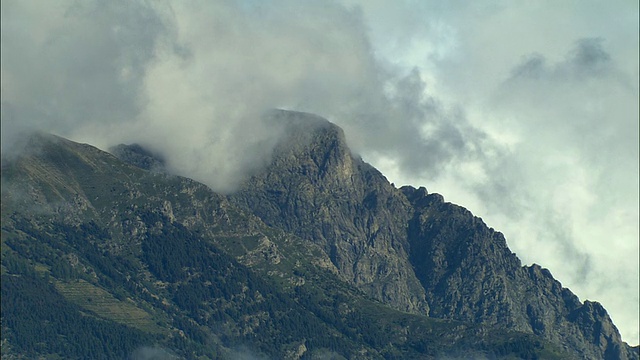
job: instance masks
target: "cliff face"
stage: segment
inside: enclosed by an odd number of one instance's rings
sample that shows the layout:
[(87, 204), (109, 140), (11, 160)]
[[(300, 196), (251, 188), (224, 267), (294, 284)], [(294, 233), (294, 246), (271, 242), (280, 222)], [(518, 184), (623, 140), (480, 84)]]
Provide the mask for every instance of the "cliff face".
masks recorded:
[(376, 170), (351, 153), (346, 145), (341, 129), (312, 115), (302, 113), (280, 112), (279, 119), (287, 124), (287, 134), (275, 151), (272, 164), (263, 172), (250, 178), (238, 192), (230, 197), (231, 202), (248, 209), (268, 224), (284, 229), (321, 246), (337, 268), (342, 277), (371, 296), (398, 309), (440, 318), (487, 324), (535, 334), (559, 344), (583, 358), (638, 359), (638, 353), (623, 343), (612, 321), (598, 303), (580, 303), (577, 297), (552, 277), (549, 271), (536, 265), (523, 267), (517, 257), (508, 248), (502, 234), (494, 231), (464, 208), (445, 202), (442, 196), (411, 187), (395, 188)]
[(537, 265), (523, 267), (517, 257), (508, 248), (502, 234), (489, 228), (478, 218), (465, 209), (443, 201), (442, 195), (428, 194), (424, 188), (418, 189), (403, 186), (402, 190), (414, 207), (414, 215), (410, 221), (408, 234), (411, 262), (426, 292), (432, 317), (484, 323), (534, 333), (563, 346), (585, 358), (622, 359), (638, 359), (638, 354), (621, 341), (620, 335), (606, 312), (600, 304), (587, 301), (583, 303), (568, 289), (562, 287), (549, 271)]

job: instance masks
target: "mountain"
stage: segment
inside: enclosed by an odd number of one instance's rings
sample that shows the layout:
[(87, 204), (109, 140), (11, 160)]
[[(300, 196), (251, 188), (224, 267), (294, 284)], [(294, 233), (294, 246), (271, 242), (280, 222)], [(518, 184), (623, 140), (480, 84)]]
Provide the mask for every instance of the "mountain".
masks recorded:
[(263, 173), (253, 176), (230, 200), (240, 206), (250, 209), (267, 224), (280, 228), (321, 245), (346, 280), (372, 297), (397, 309), (438, 318), (493, 325), (538, 335), (586, 358), (637, 358), (637, 354), (623, 344), (616, 328), (600, 304), (590, 302), (580, 303), (577, 297), (552, 277), (549, 271), (537, 265), (523, 267), (517, 257), (508, 248), (502, 234), (494, 231), (464, 208), (445, 202), (440, 194), (428, 194), (425, 188), (416, 189), (411, 187), (395, 188), (377, 170), (350, 153), (341, 129), (328, 122), (315, 126), (310, 136), (307, 124), (314, 116), (300, 113), (282, 112), (279, 117), (290, 122), (286, 139), (276, 148), (272, 164)]
[(269, 117), (285, 132), (268, 167), (250, 177), (235, 194), (222, 195), (193, 180), (165, 173), (163, 159), (139, 146), (119, 146), (110, 153), (47, 134), (34, 134), (23, 145), (22, 152), (2, 159), (2, 358), (55, 358), (134, 359), (167, 358), (400, 359), (411, 358), (638, 359), (638, 349), (624, 344), (605, 310), (598, 303), (582, 302), (540, 266), (524, 267), (506, 245), (504, 238), (462, 207), (446, 203), (440, 195), (409, 187), (395, 188), (382, 174), (349, 151), (340, 128), (315, 115), (275, 110)]

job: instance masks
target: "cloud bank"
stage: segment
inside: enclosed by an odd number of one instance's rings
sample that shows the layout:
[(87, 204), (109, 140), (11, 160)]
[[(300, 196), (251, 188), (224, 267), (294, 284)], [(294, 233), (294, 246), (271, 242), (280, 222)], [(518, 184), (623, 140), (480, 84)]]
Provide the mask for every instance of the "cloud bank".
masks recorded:
[[(402, 70), (385, 67), (376, 57), (367, 36), (361, 12), (330, 1), (307, 4), (289, 1), (267, 6), (252, 2), (158, 3), (129, 2), (61, 3), (57, 5), (8, 3), (4, 12), (7, 19), (3, 24), (3, 105), (3, 130), (9, 137), (17, 127), (35, 127), (105, 146), (109, 143), (135, 141), (167, 154), (168, 163), (176, 172), (190, 175), (222, 191), (230, 191), (246, 173), (268, 161), (260, 150), (273, 144), (277, 135), (258, 120), (263, 111), (275, 107), (290, 108), (324, 115), (344, 126), (356, 152), (369, 151), (400, 159), (406, 171), (434, 171), (443, 164), (464, 153), (461, 149), (474, 145), (479, 134), (466, 124), (460, 112), (443, 110), (437, 100), (425, 94), (424, 84), (417, 69)], [(30, 27), (13, 19), (28, 18), (39, 31), (32, 32)], [(44, 16), (49, 19), (43, 26), (38, 22)]]
[(581, 297), (603, 302), (627, 341), (638, 344), (638, 5), (622, 1), (604, 4), (595, 1), (582, 4), (544, 2), (511, 4), (499, 1), (463, 2), (355, 0), (302, 2), (284, 0), (266, 3), (251, 1), (67, 1), (3, 1), (1, 29), (1, 108), (3, 153), (20, 130), (36, 128), (107, 148), (118, 143), (140, 143), (163, 155), (172, 170), (204, 182), (219, 191), (228, 192), (246, 175), (266, 164), (279, 132), (258, 119), (269, 108), (286, 108), (317, 113), (343, 126), (351, 147), (398, 184), (424, 185), (480, 215), (491, 226), (504, 232), (510, 245), (526, 263), (539, 262)]

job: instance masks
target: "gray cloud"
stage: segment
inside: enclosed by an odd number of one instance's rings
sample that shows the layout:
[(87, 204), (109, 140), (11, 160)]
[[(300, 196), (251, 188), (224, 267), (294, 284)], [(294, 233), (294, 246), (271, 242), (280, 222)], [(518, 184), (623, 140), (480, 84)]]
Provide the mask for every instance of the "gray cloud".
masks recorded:
[(551, 80), (562, 80), (569, 78), (580, 80), (586, 80), (590, 78), (605, 76), (610, 74), (615, 71), (615, 66), (610, 55), (603, 47), (604, 39), (598, 38), (587, 38), (577, 41), (573, 49), (565, 56), (565, 60), (559, 63), (554, 66), (550, 66), (544, 56), (540, 54), (534, 54), (530, 55), (519, 65), (514, 68), (511, 75), (512, 79), (535, 79), (540, 80), (544, 78)]
[(357, 108), (351, 108), (336, 115), (336, 121), (346, 129), (347, 136), (357, 151), (370, 155), (375, 154), (395, 159), (399, 171), (428, 178), (434, 178), (441, 172), (446, 164), (464, 159), (480, 156), (481, 142), (485, 134), (468, 123), (462, 110), (458, 108), (448, 109), (436, 98), (429, 95), (429, 91), (418, 69), (413, 69), (408, 74), (389, 79), (386, 83), (387, 92), (376, 101), (375, 97), (360, 102)]
[(16, 127), (31, 126), (90, 142), (105, 148), (117, 142), (137, 142), (165, 155), (168, 167), (179, 173), (196, 178), (223, 192), (229, 191), (247, 174), (268, 162), (270, 149), (279, 135), (259, 120), (265, 109), (280, 107), (312, 112), (328, 117), (344, 127), (355, 151), (380, 153), (399, 158), (402, 170), (435, 175), (444, 164), (467, 153), (480, 133), (465, 122), (462, 112), (446, 110), (435, 98), (425, 95), (425, 84), (417, 69), (407, 73), (382, 65), (373, 52), (360, 11), (330, 1), (303, 5), (293, 1), (280, 1), (277, 6), (219, 1), (206, 4), (174, 3), (152, 6), (142, 2), (67, 4), (51, 16), (45, 7), (8, 5), (6, 14), (17, 13), (33, 22), (46, 15), (52, 19), (43, 26), (40, 37), (33, 36), (20, 40), (28, 31), (8, 21), (3, 24), (3, 53), (8, 60), (3, 62), (4, 87), (2, 124), (9, 138)]
[(87, 123), (122, 123), (134, 117), (139, 109), (136, 99), (141, 83), (145, 64), (153, 56), (154, 40), (162, 31), (162, 25), (149, 9), (134, 2), (58, 2), (51, 4), (36, 2), (8, 2), (2, 3), (2, 140), (12, 137), (14, 129), (29, 128), (66, 133)]
[(587, 38), (579, 41), (575, 49), (571, 54), (570, 60), (581, 73), (588, 73), (592, 74), (607, 70), (611, 61), (611, 57), (602, 47), (603, 39), (599, 39)]

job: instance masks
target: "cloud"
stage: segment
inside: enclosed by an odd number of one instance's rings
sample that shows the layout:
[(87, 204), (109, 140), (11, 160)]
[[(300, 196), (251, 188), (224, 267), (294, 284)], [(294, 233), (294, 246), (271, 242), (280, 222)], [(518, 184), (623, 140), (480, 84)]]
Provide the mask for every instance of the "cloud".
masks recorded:
[(63, 1), (50, 4), (43, 2), (9, 2), (2, 2), (2, 123), (3, 141), (11, 137), (15, 129), (30, 128), (67, 133), (84, 124), (108, 122), (116, 124), (125, 122), (137, 112), (136, 96), (139, 89), (144, 65), (153, 54), (154, 39), (162, 30), (162, 25), (147, 8), (134, 2), (104, 2), (100, 1), (81, 3)]
[(219, 1), (196, 5), (192, 3), (169, 3), (151, 6), (142, 2), (91, 3), (56, 5), (52, 16), (46, 7), (9, 5), (4, 13), (35, 22), (46, 15), (51, 19), (38, 34), (20, 40), (28, 31), (11, 23), (5, 24), (3, 49), (8, 61), (3, 61), (6, 95), (3, 99), (3, 126), (10, 135), (16, 127), (32, 126), (93, 143), (105, 148), (117, 142), (138, 142), (165, 155), (168, 167), (179, 173), (203, 181), (219, 191), (228, 192), (245, 176), (268, 162), (270, 150), (280, 134), (259, 120), (263, 111), (276, 107), (290, 108), (324, 115), (345, 127), (349, 139), (356, 151), (381, 153), (399, 159), (402, 170), (435, 175), (442, 164), (464, 155), (479, 133), (465, 123), (461, 111), (444, 109), (435, 98), (424, 95), (425, 84), (417, 69), (406, 72), (384, 66), (374, 55), (360, 12), (331, 1), (303, 5), (293, 1), (280, 1), (277, 6)]
[[(424, 84), (417, 70), (405, 73), (384, 67), (374, 56), (359, 12), (330, 2), (313, 5), (286, 1), (276, 7), (264, 7), (257, 5), (248, 9), (225, 4), (197, 9), (178, 5), (173, 8), (173, 35), (158, 47), (159, 52), (146, 71), (145, 93), (148, 103), (138, 119), (136, 133), (150, 134), (147, 143), (159, 143), (177, 172), (184, 173), (203, 181), (221, 191), (230, 191), (246, 173), (268, 162), (269, 150), (279, 135), (259, 121), (259, 111), (273, 107), (291, 108), (323, 115), (343, 126), (355, 151), (376, 151), (400, 158), (402, 168), (408, 171), (415, 169), (427, 173), (455, 157), (462, 156), (465, 144), (473, 143), (476, 133), (463, 123), (459, 125), (448, 117), (460, 115), (446, 113), (433, 98), (423, 97)], [(421, 127), (428, 128), (428, 136), (415, 129)]]
[[(513, 234), (512, 246), (527, 262), (543, 260), (565, 284), (582, 296), (608, 304), (608, 308), (616, 324), (637, 339), (637, 316), (622, 315), (637, 312), (638, 294), (637, 285), (638, 254), (638, 110), (638, 90), (631, 85), (629, 78), (617, 65), (601, 39), (580, 39), (568, 52), (563, 60), (553, 63), (541, 55), (531, 56), (514, 68), (509, 79), (504, 82), (493, 99), (493, 114), (504, 119), (503, 125), (518, 133), (518, 143), (513, 149), (509, 163), (494, 164), (493, 171), (511, 171), (502, 180), (517, 208), (530, 209), (535, 218), (520, 218), (498, 209), (502, 204), (489, 205), (513, 222), (503, 228)], [(486, 205), (501, 199), (502, 190), (478, 192)], [(517, 243), (519, 237), (529, 243)]]

